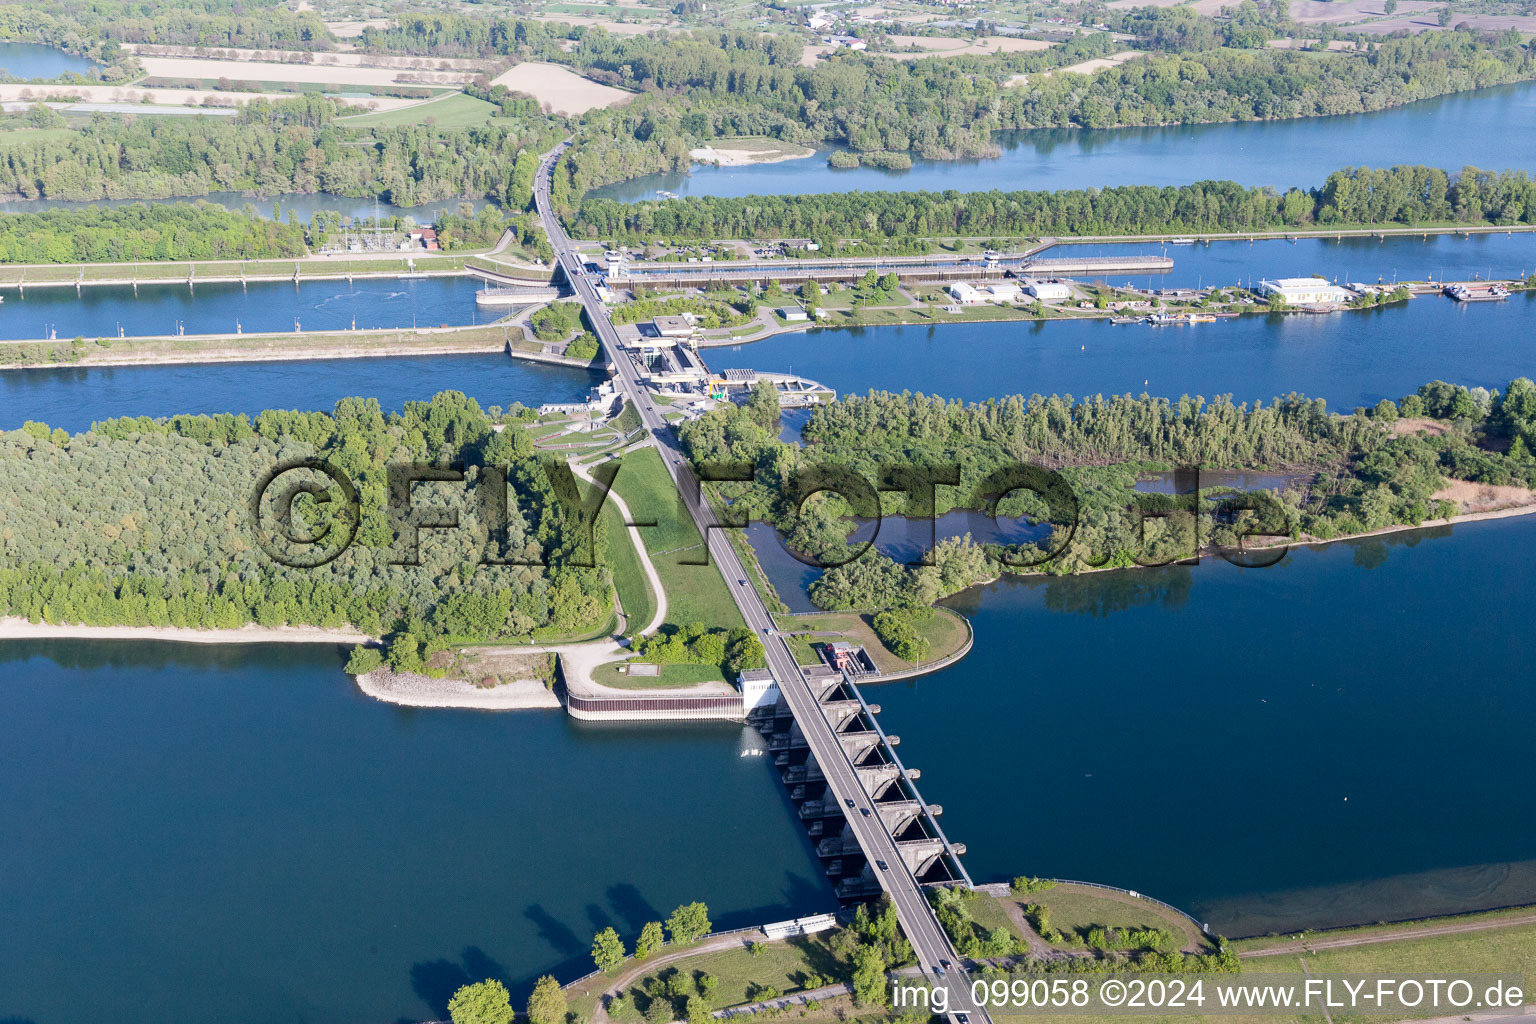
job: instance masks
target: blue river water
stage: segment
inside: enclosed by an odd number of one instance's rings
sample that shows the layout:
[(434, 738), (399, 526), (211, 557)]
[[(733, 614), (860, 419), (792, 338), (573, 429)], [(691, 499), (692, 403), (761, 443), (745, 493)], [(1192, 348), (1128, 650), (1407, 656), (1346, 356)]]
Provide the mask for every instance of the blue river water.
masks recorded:
[(340, 670), (345, 652), (326, 645), (214, 646), (86, 641), (0, 642), (0, 700), (7, 734), (0, 750), (0, 918), (17, 942), (0, 961), (0, 1020), (58, 1024), (156, 1024), (218, 1020), (231, 1024), (372, 1023), (446, 1018), (446, 1000), (459, 985), (492, 976), (506, 981), (520, 1007), (537, 975), (551, 971), (567, 981), (587, 972), (592, 933), (612, 924), (631, 946), (642, 925), (693, 899), (706, 901), (716, 928), (742, 927), (835, 908), (836, 901), (769, 758), (740, 755), (763, 744), (756, 731), (724, 724), (611, 727), (576, 723), (561, 711), (487, 712), (405, 709), (367, 699)]
[(386, 411), (399, 411), (407, 401), (427, 400), (441, 390), (460, 390), (477, 398), (483, 406), (510, 407), (515, 401), (534, 408), (542, 403), (580, 401), (602, 379), (596, 373), (571, 367), (515, 360), (503, 354), (455, 355), (120, 367), (59, 367), (0, 373), (0, 429), (14, 429), (31, 419), (74, 432), (86, 430), (95, 421), (118, 416), (166, 416), (182, 413), (256, 413), (270, 408), (330, 411), (338, 399), (353, 396), (375, 397)]
[(1439, 296), (1419, 297), (1404, 305), (1318, 316), (1254, 314), (1212, 323), (1176, 327), (1116, 326), (1105, 320), (1020, 322), (830, 329), (784, 335), (729, 351), (705, 352), (712, 363), (802, 374), (844, 393), (911, 390), (973, 401), (1014, 394), (1072, 394), (1232, 395), (1239, 401), (1264, 400), (1294, 392), (1322, 398), (1336, 411), (1402, 397), (1435, 378), (1469, 386), (1502, 387), (1517, 376), (1536, 376), (1536, 355), (1528, 341), (1536, 324), (1536, 299), (1519, 293), (1506, 302), (1463, 305)]
[[(971, 619), (977, 642), (964, 660), (934, 675), (866, 689), (889, 731), (902, 735), (902, 760), (923, 770), (924, 796), (943, 805), (945, 832), (969, 848), (964, 861), (976, 881), (998, 881), (1025, 874), (1102, 882), (1146, 892), (1188, 910), (1218, 933), (1241, 936), (1469, 911), (1536, 901), (1536, 790), (1483, 785), (1479, 780), (1525, 778), (1536, 696), (1524, 680), (1536, 641), (1513, 625), (1535, 615), (1536, 521), (1520, 518), (1297, 549), (1272, 569), (1239, 569), (1213, 558), (1193, 567), (1127, 570), (1051, 580), (1009, 579), (967, 592), (948, 602)], [(800, 589), (816, 573), (783, 556), (770, 528), (756, 526), (752, 542), (780, 594), (796, 611), (809, 607)], [(1028, 784), (1002, 786), (1024, 763)]]
[(52, 79), (66, 72), (86, 73), (100, 66), (89, 59), (38, 43), (3, 41), (0, 45), (0, 69), (17, 79)]
[(842, 171), (827, 166), (825, 151), (805, 159), (739, 167), (694, 166), (689, 174), (654, 174), (598, 188), (591, 195), (627, 201), (654, 198), (661, 189), (684, 195), (728, 197), (887, 190), (1053, 190), (1138, 184), (1175, 185), (1200, 180), (1233, 180), (1246, 185), (1315, 187), (1340, 167), (1422, 164), (1458, 171), (1468, 164), (1487, 170), (1536, 169), (1536, 137), (1508, 126), (1529, 123), (1536, 114), (1536, 83), (1523, 83), (1431, 99), (1386, 111), (1310, 119), (1101, 130), (1053, 129), (996, 133), (1001, 157), (957, 162), (916, 160), (908, 172), (859, 167)]
[(136, 293), (131, 286), (102, 285), (83, 287), (78, 295), (73, 287), (34, 287), (21, 294), (13, 288), (3, 289), (4, 303), (0, 307), (0, 339), (18, 339), (119, 337), (174, 335), (180, 326), (184, 334), (221, 334), (273, 332), (316, 331), (357, 329), (459, 326), (496, 319), (478, 312), (474, 294), (483, 284), (469, 275), (425, 278), (359, 278), (350, 283), (344, 280), (195, 284), (190, 288), (186, 282), (140, 284)]

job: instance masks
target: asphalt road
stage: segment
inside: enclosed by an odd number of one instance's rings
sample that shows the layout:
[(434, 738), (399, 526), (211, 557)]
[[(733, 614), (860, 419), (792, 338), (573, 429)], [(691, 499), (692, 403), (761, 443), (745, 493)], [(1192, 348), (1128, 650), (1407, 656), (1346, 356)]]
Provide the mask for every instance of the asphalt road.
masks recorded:
[[(549, 190), (554, 164), (570, 143), (569, 139), (543, 157), (535, 183), (535, 202), (557, 259), (582, 304), (617, 375), (624, 397), (636, 407), (643, 425), (651, 433), (687, 509), (706, 540), (709, 556), (722, 573), (747, 625), (763, 638), (769, 667), (837, 801), (867, 808), (871, 800), (784, 639), (772, 634), (774, 623), (721, 528), (710, 506), (700, 498), (700, 487), (668, 424), (639, 379), (632, 361), (623, 351), (613, 325), (564, 228), (553, 212)], [(957, 965), (960, 960), (878, 814), (852, 814), (846, 818), (871, 864), (885, 863), (887, 868), (874, 868), (880, 884), (895, 904), (900, 923), (930, 983), (948, 988), (952, 1013), (970, 1013), (975, 1024), (991, 1024), (987, 1015), (972, 1005), (964, 975), (953, 970), (937, 975), (942, 960)]]

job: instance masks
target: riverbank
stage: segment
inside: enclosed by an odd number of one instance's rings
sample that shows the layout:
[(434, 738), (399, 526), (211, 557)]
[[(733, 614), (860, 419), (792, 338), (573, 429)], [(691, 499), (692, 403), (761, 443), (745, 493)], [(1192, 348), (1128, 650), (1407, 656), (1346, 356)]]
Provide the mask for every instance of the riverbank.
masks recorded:
[(690, 150), (690, 156), (694, 162), (725, 167), (737, 167), (755, 164), (774, 163), (803, 159), (814, 155), (816, 150), (775, 139), (744, 139), (740, 140), (719, 140), (722, 144), (718, 146), (712, 144)]
[(496, 353), (505, 351), (511, 357), (578, 367), (587, 365), (557, 355), (520, 349), (506, 325), (471, 327), (387, 329), (311, 333), (192, 335), (101, 339), (90, 342), (58, 341), (0, 341), (0, 371), (70, 367), (111, 367), (211, 363), (266, 362), (374, 357)]
[(374, 699), (403, 706), (425, 708), (453, 708), (500, 711), (504, 710), (559, 709), (562, 705), (558, 696), (541, 681), (536, 679), (518, 680), (484, 688), (462, 678), (436, 678), (381, 669), (354, 677), (358, 690)]
[(253, 624), (234, 629), (208, 629), (167, 626), (92, 626), (73, 624), (33, 623), (23, 617), (0, 617), (0, 640), (39, 639), (141, 640), (201, 644), (299, 643), (354, 644), (374, 641), (373, 637), (351, 630), (304, 626), (261, 627)]

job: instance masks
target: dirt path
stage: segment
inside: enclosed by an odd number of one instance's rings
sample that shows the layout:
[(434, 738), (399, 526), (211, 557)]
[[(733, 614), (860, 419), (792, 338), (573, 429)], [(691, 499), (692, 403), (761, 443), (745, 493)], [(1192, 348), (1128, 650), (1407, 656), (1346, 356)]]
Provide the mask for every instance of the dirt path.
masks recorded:
[(1257, 950), (1239, 952), (1241, 958), (1257, 958), (1318, 950), (1344, 948), (1453, 934), (1472, 933), (1525, 925), (1536, 924), (1536, 912), (1533, 913), (1479, 920), (1426, 925), (1391, 931), (1333, 938), (1302, 939)]
[(1048, 956), (1054, 952), (1033, 927), (1024, 913), (1023, 908), (1017, 900), (1009, 899), (1004, 902), (1005, 910), (1009, 917), (1024, 937), (1031, 955)]
[(743, 932), (719, 936), (673, 952), (666, 952), (642, 961), (636, 961), (608, 985), (601, 993), (593, 1011), (592, 1024), (612, 1024), (605, 1010), (608, 1000), (620, 994), (634, 981), (645, 974), (674, 962), (700, 954), (733, 948), (749, 942), (749, 936)]
[[(643, 568), (648, 581), (656, 597), (656, 610), (650, 621), (639, 630), (641, 635), (653, 634), (665, 620), (668, 609), (667, 595), (637, 526), (627, 526), (626, 528)], [(633, 521), (630, 511), (616, 490), (610, 490), (608, 499), (627, 523)], [(572, 460), (570, 464), (574, 475), (588, 483), (594, 483), (593, 479), (585, 469)]]

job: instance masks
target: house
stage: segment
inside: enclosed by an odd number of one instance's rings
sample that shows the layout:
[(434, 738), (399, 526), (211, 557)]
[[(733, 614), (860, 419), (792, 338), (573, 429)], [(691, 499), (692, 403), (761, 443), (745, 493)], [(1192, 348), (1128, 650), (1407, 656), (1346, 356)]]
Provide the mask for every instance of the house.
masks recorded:
[(983, 303), (985, 300), (977, 288), (970, 284), (962, 282), (957, 282), (949, 286), (947, 290), (956, 303), (962, 305), (974, 305)]
[(424, 248), (430, 251), (435, 251), (439, 249), (439, 245), (435, 230), (432, 228), (428, 227), (419, 229), (420, 240)]
[(852, 51), (863, 51), (867, 49), (867, 43), (858, 37), (845, 35), (832, 35), (824, 37), (823, 42), (838, 48), (846, 48)]
[(1033, 297), (1043, 302), (1060, 302), (1070, 299), (1072, 294), (1070, 286), (1065, 283), (1057, 281), (1040, 281), (1033, 279), (1025, 279), (1024, 291)]
[(1255, 290), (1263, 297), (1272, 299), (1277, 296), (1285, 303), (1291, 305), (1305, 305), (1342, 304), (1354, 298), (1353, 293), (1341, 286), (1329, 283), (1326, 279), (1319, 277), (1285, 278), (1260, 281)]
[(807, 16), (807, 27), (814, 32), (829, 28), (835, 23), (835, 19), (823, 13), (818, 12)]
[(790, 307), (781, 307), (776, 311), (779, 317), (788, 322), (807, 322), (809, 319), (809, 314), (803, 308), (796, 306)]

